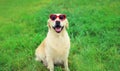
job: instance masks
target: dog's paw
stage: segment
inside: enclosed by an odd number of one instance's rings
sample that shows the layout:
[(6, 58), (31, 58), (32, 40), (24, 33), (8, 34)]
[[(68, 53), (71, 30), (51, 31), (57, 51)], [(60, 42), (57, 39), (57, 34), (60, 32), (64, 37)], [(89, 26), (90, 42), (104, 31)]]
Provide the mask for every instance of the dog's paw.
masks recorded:
[(49, 71), (54, 71), (54, 68), (50, 67), (52, 66), (47, 66), (47, 69), (49, 69)]
[(69, 68), (65, 68), (65, 71), (70, 71), (70, 69)]

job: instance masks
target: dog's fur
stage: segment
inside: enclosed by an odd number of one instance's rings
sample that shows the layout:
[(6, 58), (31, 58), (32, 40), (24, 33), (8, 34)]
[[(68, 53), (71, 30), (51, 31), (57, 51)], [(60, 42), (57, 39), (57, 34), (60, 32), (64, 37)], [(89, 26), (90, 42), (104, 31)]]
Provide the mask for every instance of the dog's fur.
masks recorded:
[[(47, 65), (47, 67), (50, 71), (54, 71), (54, 64), (63, 64), (65, 68), (66, 71), (69, 71), (68, 64), (68, 58), (70, 46), (70, 40), (68, 34), (66, 30), (67, 27), (68, 29), (68, 20), (66, 19), (62, 21), (58, 20), (60, 19), (58, 18), (54, 21), (53, 21), (50, 19), (48, 19), (48, 28), (49, 28), (47, 36), (44, 40), (36, 50), (35, 54), (36, 56), (36, 60), (42, 61), (43, 62), (46, 67)], [(60, 25), (64, 27), (63, 28), (61, 32), (59, 33), (57, 33), (53, 27), (55, 26), (55, 21), (60, 21)], [(61, 14), (57, 14), (55, 15), (59, 15)]]

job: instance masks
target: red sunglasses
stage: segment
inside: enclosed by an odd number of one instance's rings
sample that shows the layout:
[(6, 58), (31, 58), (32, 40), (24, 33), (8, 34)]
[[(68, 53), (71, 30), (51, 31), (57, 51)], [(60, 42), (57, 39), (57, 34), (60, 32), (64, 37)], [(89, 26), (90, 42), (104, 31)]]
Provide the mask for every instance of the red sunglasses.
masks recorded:
[(54, 21), (56, 18), (57, 20), (57, 16), (60, 20), (62, 20), (66, 19), (66, 15), (64, 14), (62, 14), (58, 16), (55, 14), (51, 14), (50, 17), (50, 19)]

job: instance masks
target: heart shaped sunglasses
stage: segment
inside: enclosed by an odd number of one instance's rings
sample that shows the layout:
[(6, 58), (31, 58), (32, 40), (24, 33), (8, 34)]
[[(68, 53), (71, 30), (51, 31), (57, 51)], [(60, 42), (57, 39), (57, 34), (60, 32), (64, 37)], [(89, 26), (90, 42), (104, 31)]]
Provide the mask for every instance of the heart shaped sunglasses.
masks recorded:
[(61, 20), (65, 20), (66, 19), (66, 15), (65, 14), (61, 14), (58, 16), (55, 14), (51, 14), (50, 17), (50, 19), (54, 21), (55, 19), (59, 18)]

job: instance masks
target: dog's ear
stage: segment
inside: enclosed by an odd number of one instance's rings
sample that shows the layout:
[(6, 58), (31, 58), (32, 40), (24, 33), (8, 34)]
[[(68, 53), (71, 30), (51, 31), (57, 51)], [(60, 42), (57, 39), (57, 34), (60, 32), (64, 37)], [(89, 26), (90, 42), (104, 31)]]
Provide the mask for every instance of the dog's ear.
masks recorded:
[(69, 23), (67, 19), (66, 18), (66, 23), (65, 28), (68, 29), (69, 27)]
[(47, 24), (48, 28), (51, 28), (49, 20), (48, 19)]
[(50, 23), (47, 24), (48, 28), (52, 28), (50, 27)]

